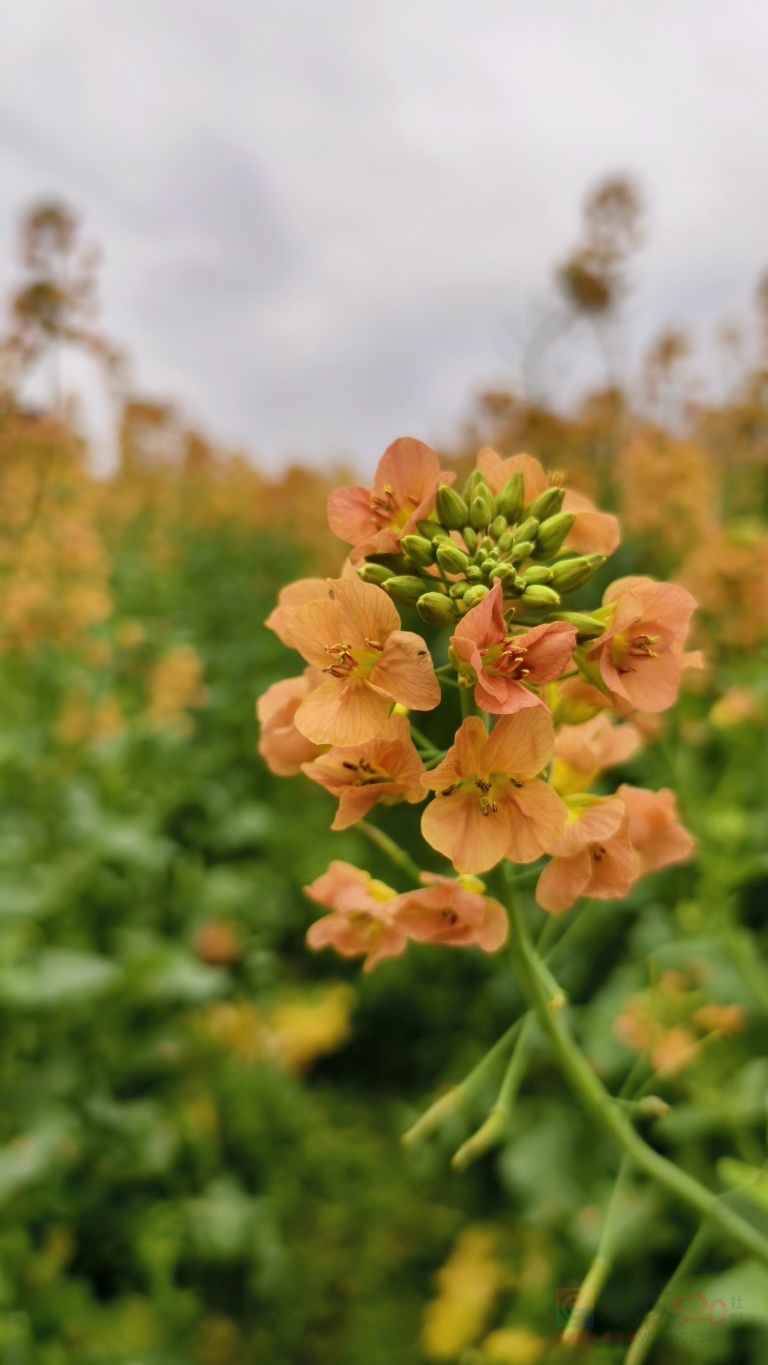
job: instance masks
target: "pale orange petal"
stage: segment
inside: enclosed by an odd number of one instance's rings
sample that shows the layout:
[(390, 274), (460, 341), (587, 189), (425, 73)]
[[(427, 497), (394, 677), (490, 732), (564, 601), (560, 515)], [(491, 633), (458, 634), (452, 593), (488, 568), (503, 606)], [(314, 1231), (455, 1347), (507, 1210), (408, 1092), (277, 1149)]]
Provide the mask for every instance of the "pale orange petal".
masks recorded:
[(495, 451), (489, 447), (485, 447), (479, 451), (477, 458), (477, 467), (482, 471), (494, 495), (512, 475), (519, 472), (523, 477), (525, 502), (529, 503), (548, 487), (548, 483), (546, 473), (538, 460), (526, 453), (521, 453), (502, 460)]
[(439, 458), (432, 449), (416, 438), (404, 437), (396, 440), (386, 449), (378, 464), (374, 481), (374, 488), (378, 492), (388, 486), (392, 488), (399, 501), (403, 501), (410, 497), (415, 499), (414, 506), (435, 491), (440, 471)]
[(438, 795), (426, 808), (422, 816), (421, 827), (423, 836), (429, 844), (450, 859), (458, 872), (475, 873), (484, 871), (496, 865), (503, 858), (508, 839), (508, 826), (501, 810), (483, 816), (478, 793), (461, 789), (447, 796)]
[(264, 624), (275, 633), (286, 646), (298, 649), (294, 623), (297, 609), (311, 602), (327, 598), (329, 593), (327, 580), (319, 578), (307, 578), (290, 583), (281, 589), (278, 595), (278, 604), (266, 619)]
[(329, 662), (328, 650), (339, 643), (349, 643), (341, 641), (338, 612), (335, 602), (327, 597), (296, 609), (291, 628), (295, 647), (309, 663), (319, 668), (325, 668)]
[[(483, 673), (475, 688), (474, 696), (478, 707), (493, 715), (510, 715), (526, 707), (545, 706), (538, 696), (529, 691), (520, 683), (514, 680), (495, 678)], [(493, 686), (493, 691), (489, 690)]]
[(367, 815), (376, 804), (382, 792), (382, 784), (372, 784), (365, 786), (350, 786), (340, 793), (338, 809), (331, 825), (331, 829), (337, 832), (349, 828)]
[[(621, 688), (620, 695), (625, 696), (636, 709), (653, 713), (665, 710), (675, 703), (679, 691), (681, 676), (681, 655), (669, 649), (654, 658), (632, 658), (632, 671), (620, 674)], [(608, 679), (600, 661), (604, 679)]]
[(460, 643), (468, 642), (479, 648), (485, 648), (491, 644), (502, 641), (506, 635), (506, 627), (503, 614), (503, 597), (501, 583), (496, 581), (491, 590), (477, 605), (469, 610), (459, 623), (450, 643), (458, 648)]
[(370, 682), (393, 699), (409, 708), (421, 711), (430, 710), (438, 705), (441, 697), (440, 684), (435, 674), (431, 656), (423, 639), (414, 633), (395, 630), (387, 638), (383, 654), (370, 675)]
[(334, 535), (346, 541), (348, 545), (358, 545), (376, 533), (376, 523), (373, 519), (371, 508), (371, 495), (368, 489), (356, 484), (346, 488), (336, 488), (333, 492), (328, 494), (328, 523)]
[(606, 899), (620, 899), (627, 895), (632, 882), (640, 871), (638, 857), (630, 842), (628, 817), (625, 824), (603, 845), (598, 848), (593, 844), (590, 851), (591, 873), (585, 894), (591, 897)]
[(549, 912), (557, 914), (567, 911), (584, 892), (591, 874), (590, 852), (585, 848), (567, 857), (561, 856), (553, 857), (542, 872), (537, 883), (535, 897), (540, 907)]
[(295, 722), (298, 729), (316, 744), (329, 744), (343, 747), (363, 743), (375, 737), (385, 725), (389, 712), (389, 701), (365, 682), (354, 679), (338, 679), (330, 678), (306, 698), (296, 713)]
[(507, 823), (508, 837), (506, 856), (511, 862), (522, 863), (533, 861), (553, 847), (562, 831), (566, 816), (566, 807), (561, 799), (550, 785), (543, 781), (536, 779), (525, 782), (522, 788), (511, 787), (504, 792), (503, 801), (499, 800), (499, 812), (503, 812)]
[(565, 541), (567, 547), (581, 554), (599, 553), (608, 556), (615, 551), (620, 542), (620, 526), (618, 520), (614, 515), (598, 511), (587, 497), (573, 490), (568, 490), (563, 501), (563, 512), (576, 512), (576, 519)]
[(625, 804), (618, 798), (601, 798), (595, 797), (587, 804), (580, 801), (566, 801), (568, 816), (561, 835), (551, 851), (554, 857), (569, 857), (594, 842), (603, 843), (616, 833), (626, 816)]
[(364, 583), (358, 578), (330, 580), (331, 597), (337, 608), (341, 642), (355, 648), (364, 647), (367, 640), (384, 644), (388, 636), (399, 629), (400, 621), (396, 608), (385, 592), (375, 584)]
[(506, 773), (524, 780), (535, 776), (545, 767), (552, 755), (554, 744), (554, 729), (549, 711), (543, 705), (519, 710), (514, 714), (503, 716), (494, 728), (489, 739), (485, 755), (486, 770), (495, 773)]

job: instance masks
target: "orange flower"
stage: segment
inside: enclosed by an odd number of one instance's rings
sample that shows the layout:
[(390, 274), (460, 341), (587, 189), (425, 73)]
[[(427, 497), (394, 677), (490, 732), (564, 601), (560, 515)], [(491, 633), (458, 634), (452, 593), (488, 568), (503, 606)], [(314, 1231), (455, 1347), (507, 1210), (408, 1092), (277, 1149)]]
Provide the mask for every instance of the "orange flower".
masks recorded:
[[(614, 515), (597, 511), (587, 497), (571, 490), (566, 490), (562, 511), (575, 513), (575, 521), (564, 543), (566, 547), (581, 554), (598, 553), (609, 555), (617, 548), (620, 540), (620, 527)], [(520, 473), (523, 477), (525, 503), (529, 503), (547, 489), (549, 482), (547, 474), (537, 459), (525, 453), (503, 459), (491, 447), (485, 447), (478, 453), (477, 466), (483, 473), (492, 492), (496, 494), (513, 474)]]
[(283, 644), (291, 648), (300, 649), (300, 641), (296, 636), (293, 625), (297, 611), (308, 603), (328, 598), (329, 594), (328, 581), (320, 578), (308, 578), (295, 581), (282, 588), (278, 595), (278, 604), (263, 623), (276, 634)]
[(642, 742), (640, 731), (630, 722), (615, 725), (609, 713), (601, 712), (581, 725), (563, 725), (556, 731), (551, 783), (564, 796), (588, 790), (603, 770), (624, 763), (636, 754)]
[(305, 699), (324, 679), (317, 669), (307, 668), (301, 676), (277, 681), (256, 701), (256, 714), (261, 727), (258, 750), (271, 772), (281, 776), (291, 776), (300, 772), (304, 764), (317, 757), (324, 750), (309, 740), (297, 730), (294, 720), (297, 709)]
[(638, 861), (630, 842), (628, 813), (620, 799), (591, 796), (576, 796), (567, 801), (568, 817), (560, 838), (551, 850), (552, 857), (539, 878), (536, 890), (536, 900), (542, 908), (553, 913), (561, 913), (569, 909), (580, 896), (611, 899), (624, 897), (638, 872)]
[(685, 662), (694, 663), (694, 658), (684, 659), (682, 648), (696, 603), (691, 594), (677, 585), (657, 582), (646, 577), (630, 576), (614, 581), (604, 593), (603, 606), (613, 606), (612, 624), (588, 649), (587, 658), (598, 664), (603, 683), (613, 696), (639, 709), (655, 712), (667, 709), (676, 699)]
[(325, 873), (304, 889), (309, 898), (333, 911), (311, 925), (306, 935), (307, 945), (316, 950), (331, 946), (343, 957), (365, 956), (363, 970), (368, 972), (382, 959), (399, 955), (406, 947), (406, 935), (402, 927), (397, 924), (392, 913), (400, 900), (395, 891), (351, 865), (341, 861), (333, 861)]
[(391, 700), (417, 710), (430, 710), (440, 702), (440, 688), (428, 649), (420, 636), (399, 630), (400, 621), (395, 606), (379, 587), (353, 579), (328, 580), (330, 589), (327, 599), (315, 600), (297, 609), (289, 627), (304, 658), (327, 675), (326, 679), (306, 697), (296, 712), (295, 723), (300, 732), (315, 743), (349, 747), (373, 739), (386, 725)]
[(695, 842), (689, 831), (683, 826), (678, 817), (675, 793), (670, 789), (664, 788), (656, 792), (622, 783), (615, 794), (624, 802), (629, 814), (629, 829), (631, 841), (639, 856), (641, 872), (646, 873), (673, 863), (686, 861), (694, 850)]
[(407, 893), (398, 898), (398, 907), (394, 913), (395, 920), (413, 940), (457, 946), (476, 944), (486, 952), (496, 951), (505, 942), (508, 931), (507, 915), (502, 905), (494, 899), (484, 896), (484, 884), (473, 877), (455, 879), (424, 873), (421, 880), (429, 885), (424, 889)]
[(393, 441), (381, 457), (375, 473), (373, 491), (357, 485), (333, 491), (328, 497), (328, 518), (331, 529), (339, 538), (355, 547), (350, 559), (356, 564), (367, 555), (397, 553), (403, 536), (415, 531), (419, 520), (427, 517), (432, 510), (438, 481), (451, 483), (456, 475), (441, 472), (437, 455), (428, 446), (410, 436)]
[(557, 840), (565, 819), (565, 806), (552, 787), (537, 777), (552, 755), (554, 735), (551, 719), (545, 707), (525, 708), (500, 719), (489, 737), (479, 717), (465, 718), (445, 759), (422, 779), (423, 786), (437, 791), (436, 799), (427, 806), (422, 818), (422, 832), (428, 843), (451, 859), (456, 870), (465, 873), (483, 872), (505, 857), (520, 864), (534, 860)]
[(458, 659), (457, 668), (464, 681), (475, 681), (475, 700), (478, 706), (491, 714), (510, 714), (521, 708), (543, 705), (538, 696), (527, 689), (554, 680), (567, 668), (576, 639), (576, 628), (563, 622), (552, 622), (537, 626), (526, 632), (508, 635), (503, 612), (503, 596), (501, 583), (497, 581), (490, 592), (461, 620), (450, 642)]
[(335, 830), (345, 829), (365, 816), (378, 801), (387, 806), (403, 800), (412, 803), (421, 802), (425, 796), (420, 782), (424, 766), (410, 738), (410, 729), (407, 719), (401, 715), (393, 715), (387, 721), (380, 735), (364, 744), (346, 748), (334, 748), (324, 755), (302, 764), (302, 769), (307, 776), (339, 799), (339, 806), (331, 827)]

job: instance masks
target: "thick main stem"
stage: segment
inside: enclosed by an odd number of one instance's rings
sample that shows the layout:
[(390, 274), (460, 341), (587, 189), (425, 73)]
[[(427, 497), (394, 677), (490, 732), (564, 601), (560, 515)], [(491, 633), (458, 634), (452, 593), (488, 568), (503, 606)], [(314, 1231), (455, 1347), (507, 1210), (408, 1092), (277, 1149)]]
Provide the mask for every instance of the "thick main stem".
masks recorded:
[(563, 1073), (599, 1128), (611, 1137), (637, 1167), (695, 1210), (703, 1218), (708, 1217), (726, 1234), (737, 1239), (745, 1247), (768, 1264), (768, 1241), (740, 1215), (719, 1202), (713, 1193), (647, 1144), (637, 1133), (589, 1066), (581, 1051), (564, 1026), (561, 1015), (548, 1007), (550, 986), (516, 903), (510, 896), (510, 914), (513, 930), (513, 942), (522, 986), (545, 1034), (549, 1038)]

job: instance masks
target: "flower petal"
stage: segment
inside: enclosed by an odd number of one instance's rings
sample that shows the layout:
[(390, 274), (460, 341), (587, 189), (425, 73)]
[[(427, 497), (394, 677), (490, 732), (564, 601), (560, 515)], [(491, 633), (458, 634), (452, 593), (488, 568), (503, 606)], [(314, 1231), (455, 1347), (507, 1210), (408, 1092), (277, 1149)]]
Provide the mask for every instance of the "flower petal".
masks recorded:
[(616, 833), (626, 816), (624, 804), (621, 799), (595, 797), (580, 801), (566, 801), (568, 814), (561, 836), (551, 850), (553, 857), (569, 857), (594, 842), (604, 843)]
[[(631, 671), (621, 673), (621, 692), (637, 710), (652, 712), (661, 712), (675, 703), (679, 690), (682, 670), (680, 654), (672, 650), (668, 650), (653, 658), (638, 657), (633, 659), (633, 667)], [(606, 672), (601, 666), (601, 670), (607, 682)]]
[(440, 684), (435, 674), (431, 656), (423, 639), (412, 632), (393, 630), (388, 636), (381, 657), (370, 675), (370, 682), (396, 701), (410, 708), (421, 711), (430, 710), (438, 705), (441, 697)]
[(504, 855), (508, 840), (508, 825), (501, 810), (491, 811), (484, 817), (478, 794), (464, 789), (460, 789), (447, 796), (438, 795), (426, 808), (422, 816), (421, 827), (423, 836), (429, 844), (450, 859), (458, 872), (469, 873), (482, 872), (496, 865)]
[(337, 608), (341, 643), (357, 648), (364, 648), (367, 640), (383, 644), (391, 633), (398, 630), (400, 621), (396, 608), (385, 592), (375, 584), (364, 583), (358, 578), (329, 580), (330, 595)]
[(502, 460), (495, 451), (489, 447), (485, 447), (479, 451), (477, 458), (477, 466), (484, 475), (493, 493), (497, 493), (508, 479), (515, 473), (521, 473), (523, 477), (525, 503), (529, 503), (548, 487), (547, 475), (538, 460), (526, 453), (520, 453)]
[(302, 734), (315, 743), (345, 747), (363, 743), (375, 737), (385, 725), (389, 714), (389, 701), (366, 682), (355, 679), (339, 679), (329, 678), (305, 699), (296, 712), (295, 723)]
[(511, 715), (505, 715), (496, 725), (489, 738), (485, 755), (486, 771), (497, 773), (505, 773), (524, 780), (535, 776), (545, 767), (552, 755), (554, 744), (554, 729), (549, 711), (543, 706), (522, 708)]
[(499, 802), (499, 812), (504, 814), (508, 832), (508, 843), (505, 857), (514, 862), (523, 863), (534, 861), (543, 853), (551, 851), (562, 831), (566, 816), (566, 808), (561, 799), (550, 785), (543, 781), (536, 779), (524, 783), (522, 788), (509, 787)]
[(536, 885), (535, 899), (541, 908), (552, 913), (562, 913), (568, 910), (583, 893), (591, 874), (591, 865), (589, 851), (585, 848), (569, 856), (554, 856), (542, 872)]
[(503, 599), (501, 583), (496, 581), (490, 592), (475, 606), (471, 608), (459, 623), (450, 643), (458, 648), (459, 642), (467, 641), (482, 649), (505, 639), (506, 629), (503, 613)]
[(331, 492), (328, 497), (327, 509), (329, 526), (333, 533), (347, 543), (354, 545), (361, 544), (377, 531), (377, 527), (372, 515), (371, 498), (370, 491), (362, 486), (349, 486)]
[(479, 717), (466, 717), (456, 734), (453, 744), (440, 764), (429, 772), (424, 773), (421, 780), (424, 787), (428, 789), (442, 790), (462, 779), (474, 776), (485, 771), (484, 760), (485, 749), (488, 737), (482, 721)]
[(614, 515), (598, 511), (587, 497), (572, 490), (568, 490), (563, 501), (563, 512), (576, 512), (576, 520), (566, 538), (566, 545), (580, 554), (600, 553), (607, 556), (613, 553), (620, 543), (620, 526), (618, 520)]
[(378, 492), (388, 486), (392, 488), (399, 502), (410, 499), (415, 507), (435, 491), (440, 471), (440, 463), (437, 454), (427, 445), (415, 438), (403, 437), (392, 442), (381, 457), (375, 474), (374, 489)]

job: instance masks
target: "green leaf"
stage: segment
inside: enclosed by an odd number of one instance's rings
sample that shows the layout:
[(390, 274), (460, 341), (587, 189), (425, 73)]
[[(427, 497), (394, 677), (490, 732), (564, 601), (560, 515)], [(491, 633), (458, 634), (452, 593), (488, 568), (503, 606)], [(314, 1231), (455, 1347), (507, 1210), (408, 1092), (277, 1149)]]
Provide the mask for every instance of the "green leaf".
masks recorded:
[(64, 1003), (101, 994), (110, 986), (118, 975), (116, 966), (103, 957), (92, 954), (56, 948), (44, 949), (29, 962), (0, 970), (0, 1001), (11, 1007), (24, 1008), (52, 1008)]

